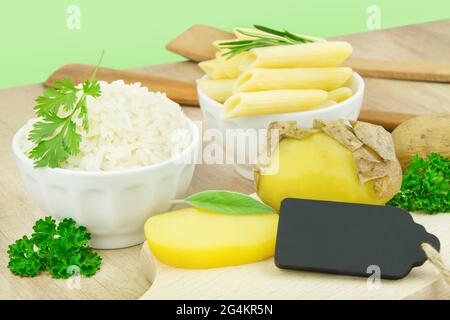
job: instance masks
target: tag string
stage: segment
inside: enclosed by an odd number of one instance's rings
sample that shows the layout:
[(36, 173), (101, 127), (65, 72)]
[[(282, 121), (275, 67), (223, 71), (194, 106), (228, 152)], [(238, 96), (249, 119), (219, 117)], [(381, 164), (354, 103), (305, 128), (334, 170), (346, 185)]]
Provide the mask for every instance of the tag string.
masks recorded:
[(428, 259), (439, 272), (447, 284), (450, 285), (450, 270), (448, 266), (446, 266), (439, 252), (430, 245), (431, 244), (426, 243), (422, 243), (421, 246), (422, 249), (425, 253)]

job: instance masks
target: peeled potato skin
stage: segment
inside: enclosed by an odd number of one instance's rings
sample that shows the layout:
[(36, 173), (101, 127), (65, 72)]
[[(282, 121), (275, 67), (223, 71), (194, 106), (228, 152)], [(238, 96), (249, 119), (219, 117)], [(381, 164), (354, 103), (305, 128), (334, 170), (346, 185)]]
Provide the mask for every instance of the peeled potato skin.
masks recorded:
[(396, 151), (396, 155), (403, 169), (405, 171), (412, 158), (416, 154), (423, 158), (428, 154), (435, 152), (445, 157), (450, 157), (450, 113), (419, 116), (406, 121), (399, 125), (392, 133), (392, 135)]
[(255, 262), (271, 257), (274, 253), (278, 218), (278, 214), (255, 214), (239, 215), (214, 213), (206, 210), (191, 208), (187, 208), (151, 217), (147, 221), (144, 228), (147, 241), (152, 252), (158, 260), (173, 267), (191, 269), (203, 269), (238, 265)]
[[(296, 198), (369, 204), (385, 204), (390, 199), (378, 199), (376, 195), (371, 181), (361, 185), (358, 177), (351, 152), (337, 141), (324, 133), (317, 133), (302, 140), (288, 138), (282, 139), (272, 158), (271, 165), (278, 166), (278, 171), (272, 171), (276, 174), (262, 175), (257, 180), (257, 194), (262, 201), (279, 211), (282, 200), (286, 198)], [(275, 161), (278, 157), (279, 163)]]

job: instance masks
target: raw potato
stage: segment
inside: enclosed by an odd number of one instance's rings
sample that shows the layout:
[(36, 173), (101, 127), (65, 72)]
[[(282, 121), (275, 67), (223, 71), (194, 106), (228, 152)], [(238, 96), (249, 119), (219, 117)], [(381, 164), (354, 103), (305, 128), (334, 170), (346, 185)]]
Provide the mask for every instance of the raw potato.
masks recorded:
[(285, 197), (298, 198), (372, 204), (383, 204), (390, 199), (376, 199), (372, 181), (361, 185), (358, 178), (351, 152), (338, 142), (324, 133), (317, 133), (303, 140), (294, 139), (283, 139), (274, 154), (274, 159), (278, 158), (279, 162), (274, 161), (270, 165), (278, 167), (278, 173), (271, 175), (262, 175), (259, 179), (258, 190), (257, 194), (263, 202), (279, 211), (281, 202)]
[(442, 113), (433, 115), (419, 116), (404, 122), (397, 127), (392, 133), (396, 151), (396, 155), (402, 166), (404, 171), (410, 162), (412, 157), (416, 154), (424, 158), (428, 154), (434, 152), (446, 157), (450, 157), (450, 113)]
[(260, 154), (259, 163), (255, 169), (255, 184), (259, 198), (265, 203), (279, 211), (282, 200), (286, 198), (297, 198), (381, 205), (387, 202), (399, 191), (401, 183), (401, 168), (395, 156), (393, 143), (389, 133), (381, 127), (362, 122), (347, 123), (343, 120), (334, 120), (330, 121), (315, 121), (313, 129), (297, 129), (296, 121), (276, 122), (271, 124), (268, 129), (279, 129), (281, 137), (279, 143), (268, 142), (272, 151), (268, 158)]
[(193, 269), (202, 269), (237, 265), (256, 262), (273, 256), (274, 252), (278, 220), (278, 214), (222, 214), (194, 208), (188, 208), (154, 216), (148, 219), (144, 227), (146, 238), (152, 252), (158, 260), (173, 267)]

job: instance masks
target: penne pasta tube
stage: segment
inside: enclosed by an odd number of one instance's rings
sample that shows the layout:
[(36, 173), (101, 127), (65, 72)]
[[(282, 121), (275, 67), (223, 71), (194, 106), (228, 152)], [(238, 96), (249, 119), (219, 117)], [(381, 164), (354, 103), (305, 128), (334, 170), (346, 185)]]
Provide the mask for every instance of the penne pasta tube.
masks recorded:
[(211, 79), (215, 79), (213, 80), (220, 79), (225, 79), (228, 77), (227, 76), (217, 60), (218, 59), (211, 59), (213, 60), (209, 60), (201, 62), (198, 65), (208, 76)]
[(345, 67), (338, 67), (336, 68), (281, 68), (277, 69), (269, 68), (259, 68), (251, 69), (241, 74), (237, 79), (234, 92), (241, 92), (286, 89), (318, 89), (330, 91), (340, 87), (352, 76), (352, 69)]
[(245, 56), (249, 53), (245, 52), (244, 52), (230, 58), (225, 57), (222, 55), (223, 51), (220, 51), (216, 53), (216, 60), (217, 60), (220, 67), (226, 75), (227, 77), (232, 79), (236, 78), (241, 74), (241, 70), (239, 68), (240, 63), (244, 56)]
[(242, 116), (263, 115), (270, 114), (294, 112), (304, 111), (314, 109), (321, 106), (328, 98), (328, 92), (321, 90), (270, 90), (272, 91), (248, 92), (242, 92), (233, 95), (225, 101), (224, 107), (221, 111), (221, 117), (227, 119)]
[(198, 79), (197, 83), (201, 91), (211, 98), (220, 103), (225, 102), (232, 94), (232, 90), (234, 85), (235, 79), (212, 80), (208, 79)]
[(339, 88), (329, 92), (328, 95), (328, 99), (334, 101), (338, 103), (344, 101), (350, 97), (352, 96), (353, 92), (350, 88), (346, 87), (342, 87), (340, 88)]
[(252, 68), (292, 68), (315, 67), (336, 67), (342, 64), (343, 61), (349, 57), (352, 51), (352, 47), (349, 43), (341, 41), (327, 41), (323, 42), (318, 42), (303, 44), (263, 47), (251, 49), (249, 54), (241, 62), (240, 69), (245, 70)]
[(337, 102), (332, 100), (327, 100), (321, 104), (319, 108), (323, 108), (332, 106), (337, 104)]

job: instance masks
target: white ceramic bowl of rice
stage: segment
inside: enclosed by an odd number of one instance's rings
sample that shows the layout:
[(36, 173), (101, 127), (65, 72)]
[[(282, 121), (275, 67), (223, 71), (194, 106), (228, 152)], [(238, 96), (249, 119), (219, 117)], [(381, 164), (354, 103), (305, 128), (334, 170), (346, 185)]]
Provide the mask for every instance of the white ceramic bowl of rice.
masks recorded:
[(151, 215), (168, 211), (172, 207), (171, 200), (185, 196), (191, 181), (199, 147), (199, 131), (196, 125), (183, 114), (181, 107), (161, 93), (154, 93), (139, 84), (125, 85), (122, 80), (109, 83), (101, 82), (102, 95), (97, 98), (88, 97), (89, 132), (82, 134), (82, 142), (77, 156), (70, 158), (58, 168), (35, 168), (31, 159), (26, 155), (33, 146), (26, 138), (33, 123), (32, 120), (19, 130), (13, 138), (13, 149), (18, 167), (26, 188), (31, 196), (45, 213), (60, 219), (68, 217), (85, 226), (92, 234), (91, 245), (96, 248), (120, 248), (138, 244), (144, 241), (143, 225)]

